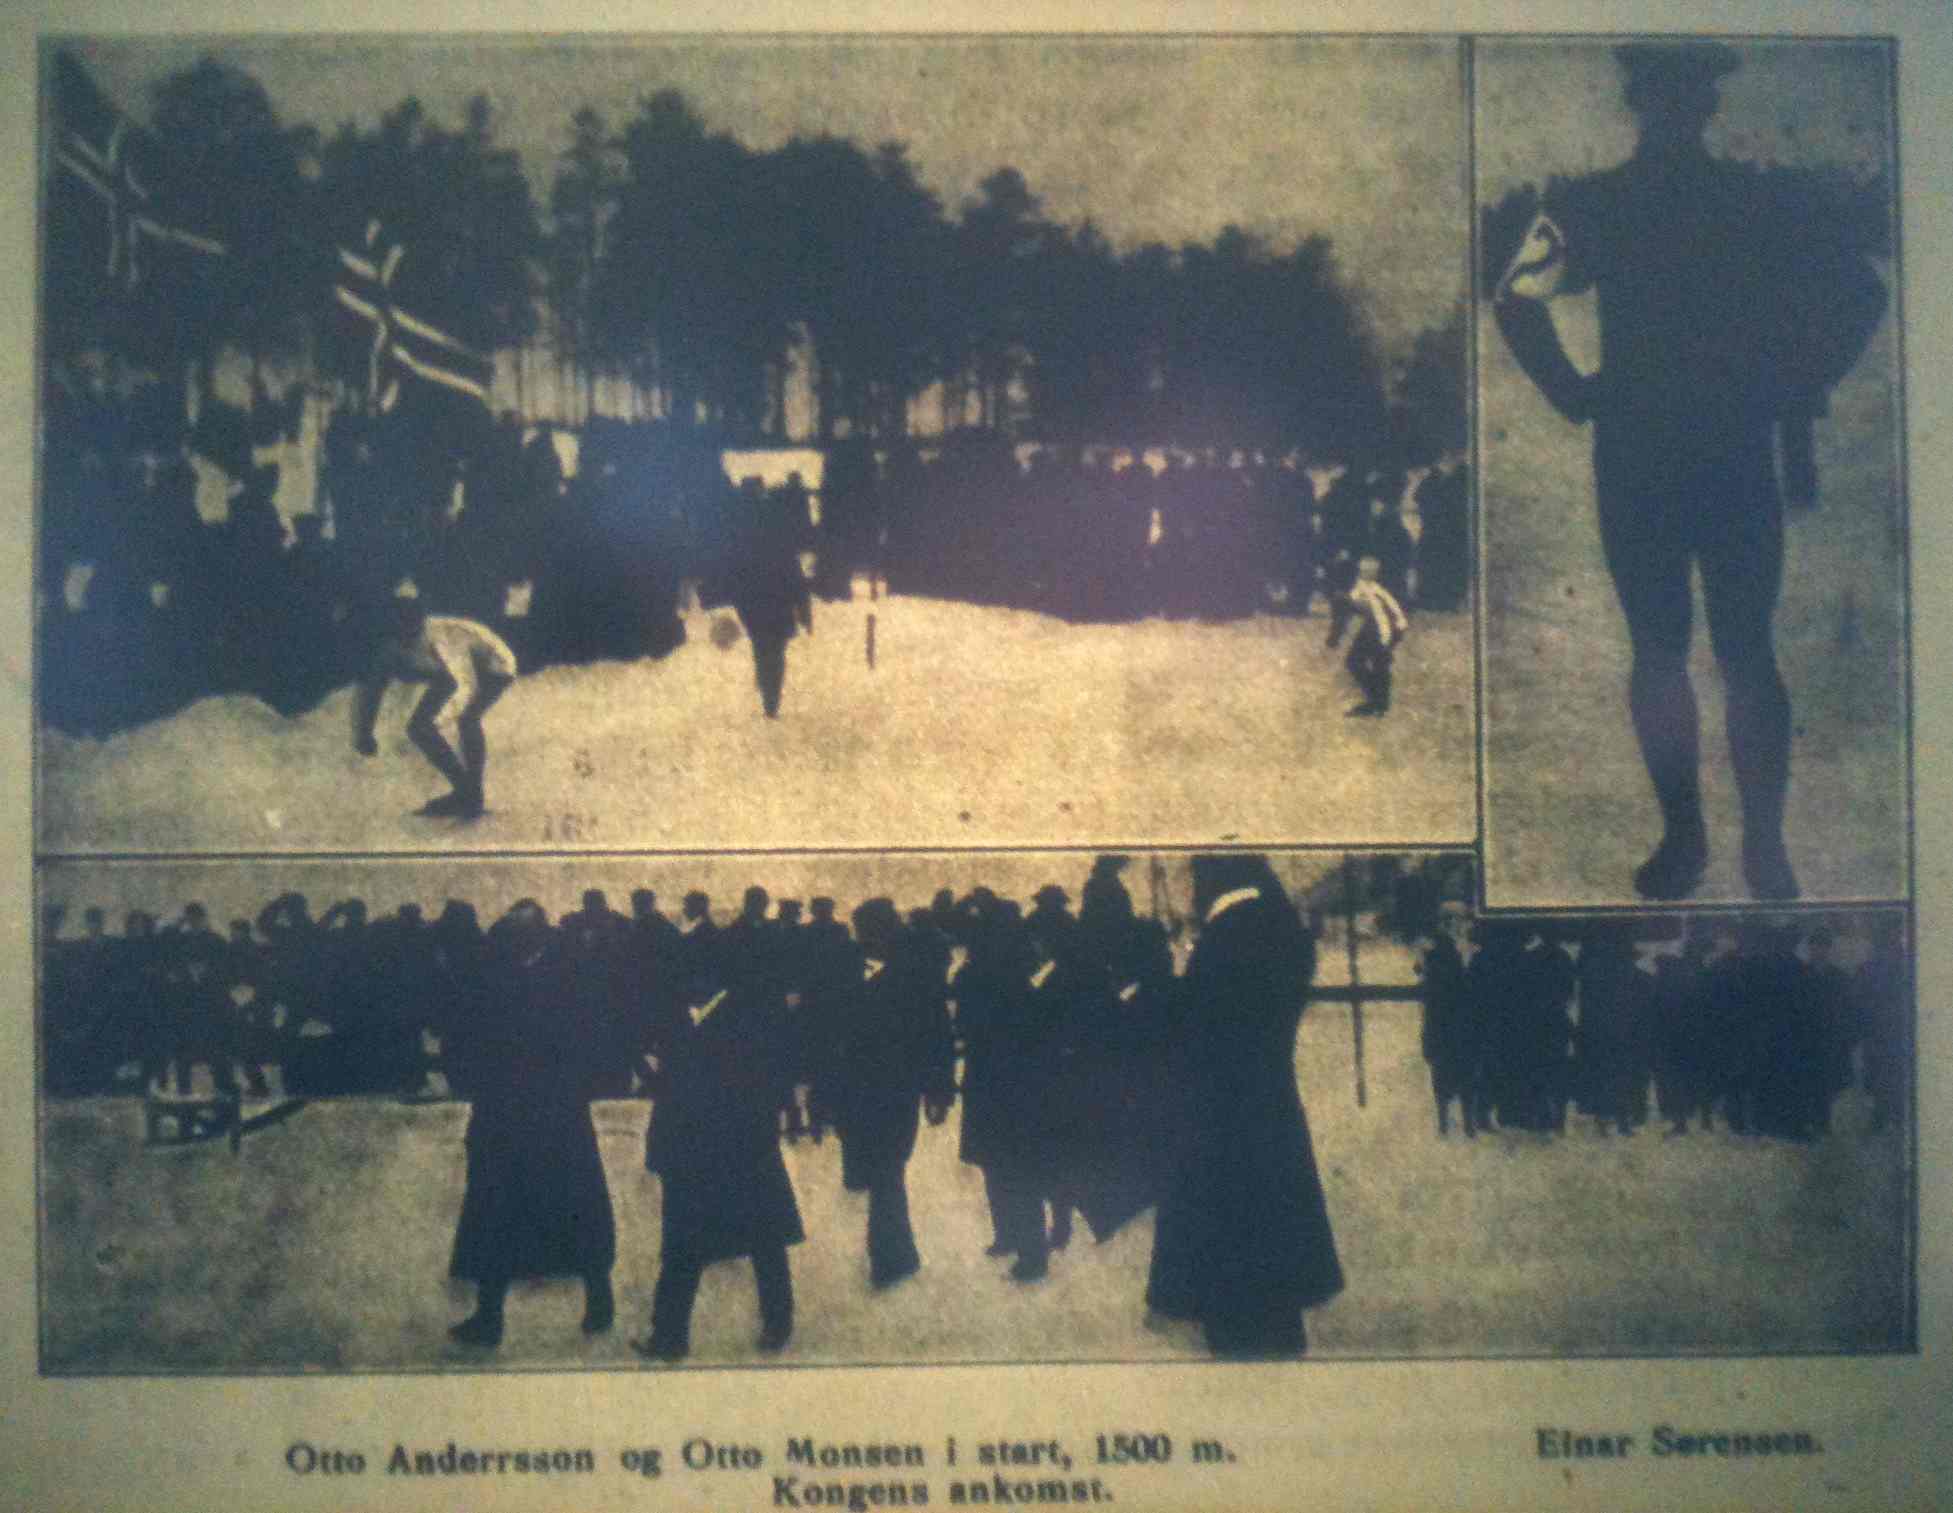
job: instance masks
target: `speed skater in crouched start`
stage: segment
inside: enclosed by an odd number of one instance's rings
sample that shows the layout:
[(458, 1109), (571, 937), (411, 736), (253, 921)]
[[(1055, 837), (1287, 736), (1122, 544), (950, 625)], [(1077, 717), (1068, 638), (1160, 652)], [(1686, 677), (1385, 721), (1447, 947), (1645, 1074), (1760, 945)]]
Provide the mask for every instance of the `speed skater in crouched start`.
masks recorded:
[[(451, 791), (427, 803), (418, 814), (473, 819), (483, 814), (487, 750), (482, 717), (517, 677), (517, 658), (507, 644), (489, 628), (469, 619), (429, 614), (417, 597), (398, 597), (390, 602), (371, 667), (359, 688), (355, 706), (354, 747), (362, 757), (376, 754), (375, 728), (385, 689), (393, 681), (427, 684), (409, 720), (406, 734), (420, 752), (449, 782)], [(448, 709), (458, 709), (459, 753), (449, 743), (437, 723)]]

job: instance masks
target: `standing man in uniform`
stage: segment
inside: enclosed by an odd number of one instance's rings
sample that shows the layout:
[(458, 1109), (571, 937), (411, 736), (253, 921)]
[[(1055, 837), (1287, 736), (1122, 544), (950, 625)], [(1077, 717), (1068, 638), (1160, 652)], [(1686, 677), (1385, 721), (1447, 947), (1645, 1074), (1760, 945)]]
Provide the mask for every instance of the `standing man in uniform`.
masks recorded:
[[(451, 791), (421, 807), (419, 814), (473, 819), (484, 813), (484, 785), (487, 751), (482, 718), (518, 675), (515, 654), (499, 636), (478, 622), (457, 617), (429, 615), (417, 598), (395, 598), (374, 662), (360, 686), (356, 700), (354, 746), (359, 755), (370, 757), (378, 752), (374, 732), (385, 689), (391, 680), (427, 684), (406, 729), (413, 744), (451, 785)], [(459, 755), (438, 728), (443, 712), (458, 707)]]
[[(1594, 462), (1602, 544), (1631, 640), (1630, 713), (1664, 823), (1660, 842), (1632, 879), (1644, 899), (1684, 899), (1699, 885), (1710, 852), (1700, 797), (1698, 711), (1687, 669), (1692, 617), (1691, 566), (1700, 567), (1713, 650), (1725, 684), (1728, 742), (1742, 811), (1744, 875), (1756, 899), (1794, 899), (1799, 889), (1783, 837), (1792, 723), (1790, 701), (1776, 662), (1772, 624), (1784, 570), (1784, 493), (1794, 508), (1815, 503), (1810, 421), (1862, 350), (1883, 311), (1884, 288), (1840, 223), (1762, 172), (1711, 157), (1702, 138), (1719, 105), (1717, 82), (1740, 66), (1739, 54), (1722, 44), (1630, 45), (1615, 49), (1640, 135), (1634, 156), (1619, 167), (1550, 186), (1523, 244), (1494, 291), (1495, 318), (1519, 366), (1566, 420), (1595, 423)], [(1581, 374), (1562, 347), (1545, 299), (1593, 287), (1599, 296), (1600, 372)], [(1775, 471), (1778, 446), (1786, 457), (1782, 490)]]

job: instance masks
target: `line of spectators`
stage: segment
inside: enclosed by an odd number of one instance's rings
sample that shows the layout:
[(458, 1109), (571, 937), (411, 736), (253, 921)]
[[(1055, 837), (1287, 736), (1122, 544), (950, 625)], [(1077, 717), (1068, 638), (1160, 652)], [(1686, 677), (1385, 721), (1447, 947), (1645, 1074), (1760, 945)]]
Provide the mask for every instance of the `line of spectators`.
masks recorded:
[(1433, 932), (1421, 962), (1425, 991), (1422, 1049), (1430, 1068), (1439, 1135), (1447, 1134), (1454, 1104), (1466, 1135), (1496, 1128), (1563, 1134), (1571, 1112), (1590, 1115), (1601, 1133), (1631, 1134), (1657, 1115), (1672, 1136), (1722, 1126), (1735, 1133), (1809, 1142), (1829, 1132), (1838, 1095), (1857, 1085), (1869, 1097), (1873, 1130), (1904, 1121), (1909, 1089), (1912, 999), (1903, 919), (1879, 914), (1871, 930), (1868, 957), (1852, 975), (1834, 962), (1834, 930), (1756, 921), (1691, 929), (1678, 954), (1661, 955), (1649, 971), (1628, 928), (1611, 922), (1577, 927), (1483, 920), (1472, 927), (1470, 964), (1448, 932)]
[[(1466, 473), (1449, 462), (1422, 477), (1414, 498), (1415, 536), (1405, 522), (1406, 475), (1399, 467), (1345, 467), (1322, 495), (1299, 455), (1146, 453), (1145, 449), (1039, 447), (1027, 460), (1001, 436), (955, 438), (929, 450), (846, 441), (829, 450), (818, 499), (798, 473), (772, 488), (725, 479), (719, 446), (708, 433), (595, 419), (562, 448), (556, 431), (506, 418), (435, 427), (409, 415), (336, 410), (322, 438), (317, 511), (285, 522), (274, 505), (280, 470), (265, 460), (296, 425), (298, 391), (246, 411), (209, 399), (194, 428), (152, 413), (155, 403), (96, 387), (50, 384), (39, 569), (42, 715), (53, 727), (98, 736), (160, 717), (208, 694), (249, 693), (290, 716), (357, 678), (371, 652), (376, 609), (409, 577), (434, 609), (487, 623), (515, 648), (525, 671), (564, 662), (666, 655), (684, 640), (680, 603), (688, 580), (711, 602), (735, 602), (759, 501), (805, 561), (817, 593), (846, 598), (860, 572), (880, 573), (893, 591), (1028, 608), (1083, 622), (1307, 612), (1348, 592), (1361, 557), (1376, 556), (1383, 585), (1408, 607), (1462, 610), (1469, 576)], [(222, 519), (202, 518), (195, 458), (230, 481)]]

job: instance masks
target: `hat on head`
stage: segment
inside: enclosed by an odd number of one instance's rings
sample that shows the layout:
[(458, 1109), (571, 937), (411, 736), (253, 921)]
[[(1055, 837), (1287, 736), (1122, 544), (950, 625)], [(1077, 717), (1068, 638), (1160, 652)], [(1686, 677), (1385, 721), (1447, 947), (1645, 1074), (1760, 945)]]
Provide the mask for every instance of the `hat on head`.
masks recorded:
[(1635, 43), (1617, 46), (1613, 53), (1624, 75), (1624, 95), (1630, 107), (1683, 100), (1706, 93), (1712, 105), (1716, 83), (1741, 67), (1741, 58), (1734, 48), (1718, 43)]

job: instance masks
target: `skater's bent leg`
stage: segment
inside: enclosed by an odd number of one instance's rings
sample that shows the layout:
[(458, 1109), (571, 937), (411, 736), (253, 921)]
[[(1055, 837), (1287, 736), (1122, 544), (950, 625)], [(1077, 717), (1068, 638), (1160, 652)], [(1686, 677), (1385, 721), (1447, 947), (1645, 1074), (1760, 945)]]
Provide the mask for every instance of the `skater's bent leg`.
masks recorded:
[(461, 760), (466, 776), (466, 785), (462, 790), (476, 812), (481, 808), (485, 792), (485, 772), (487, 753), (483, 715), (505, 692), (512, 680), (500, 676), (484, 676), (460, 715), (458, 729), (461, 747)]
[(455, 685), (448, 679), (433, 681), (419, 700), (407, 726), (408, 736), (417, 749), (447, 780), (456, 792), (462, 792), (467, 784), (467, 770), (438, 728), (439, 716), (455, 692)]

